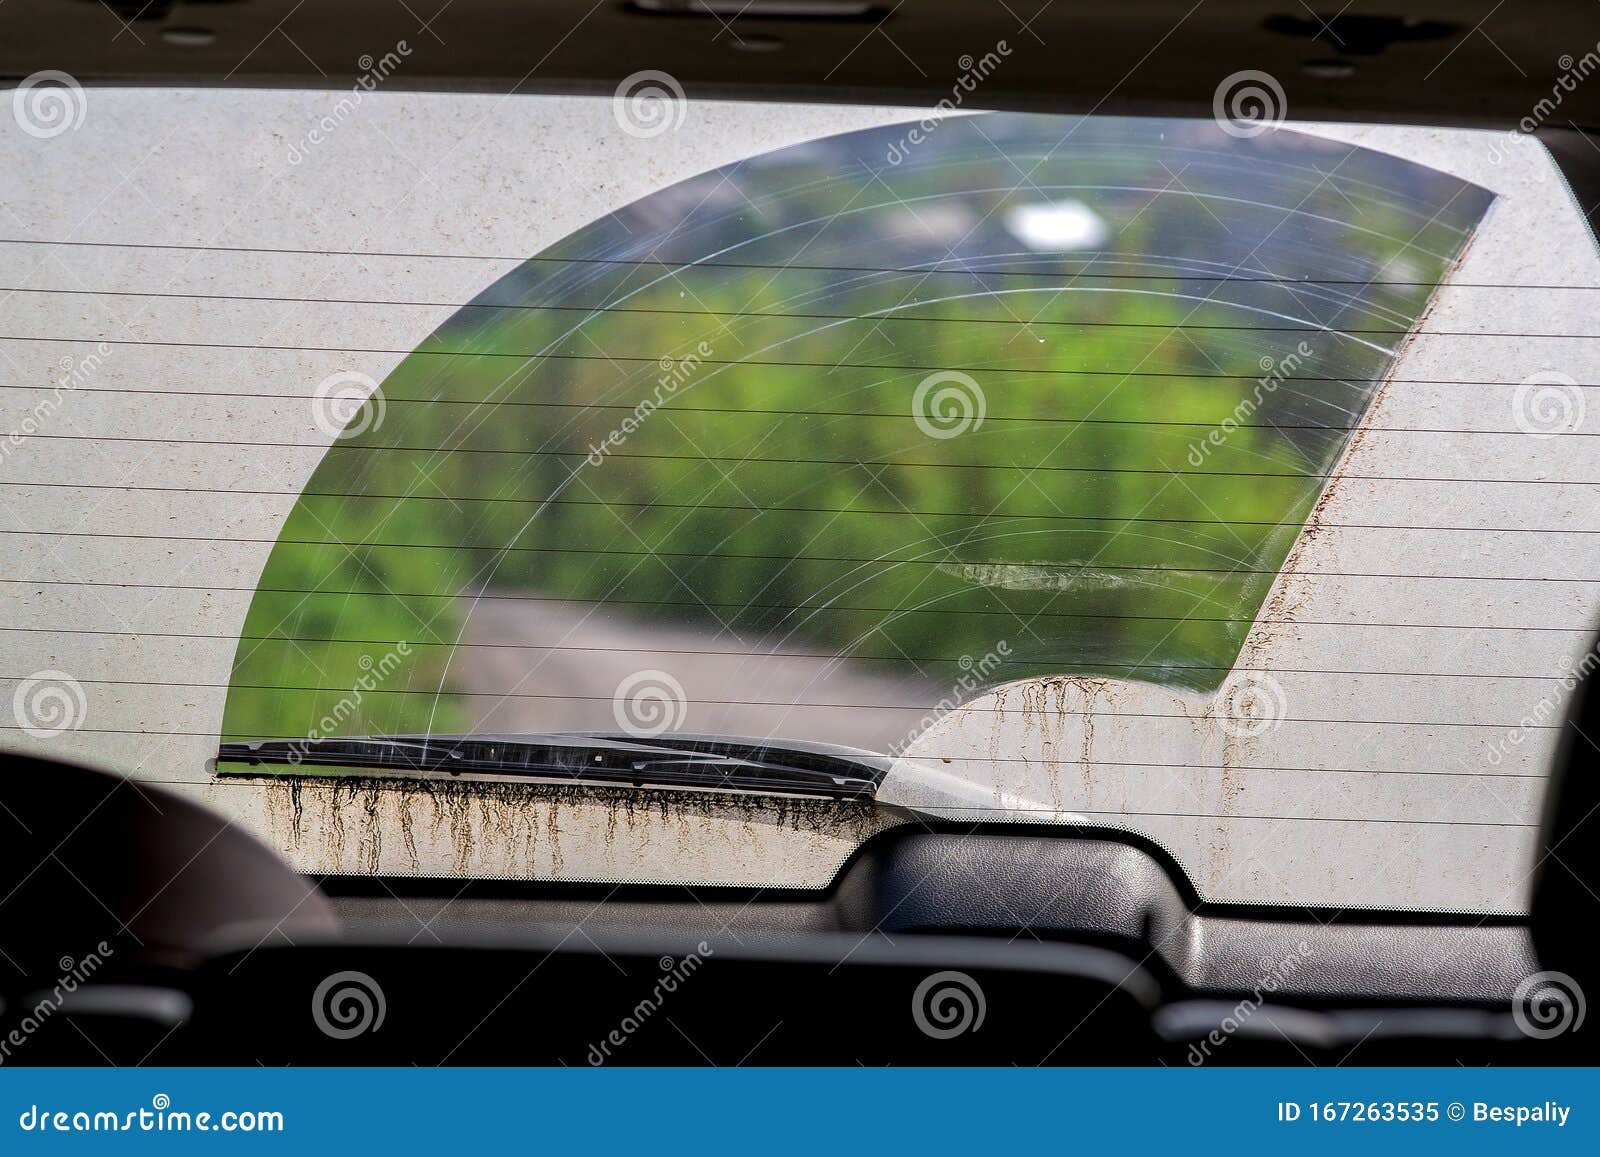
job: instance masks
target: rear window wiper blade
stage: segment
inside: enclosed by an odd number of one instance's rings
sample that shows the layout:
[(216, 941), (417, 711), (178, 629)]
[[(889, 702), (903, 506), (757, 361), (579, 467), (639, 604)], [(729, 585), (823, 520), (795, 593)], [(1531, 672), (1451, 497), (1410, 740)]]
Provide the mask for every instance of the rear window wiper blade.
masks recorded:
[(678, 788), (871, 799), (893, 761), (865, 751), (828, 744), (688, 735), (644, 739), (610, 733), (550, 733), (527, 735), (416, 735), (329, 737), (222, 742), (218, 752), (218, 764), (304, 766), (402, 772), (425, 775), (509, 777), (635, 787)]

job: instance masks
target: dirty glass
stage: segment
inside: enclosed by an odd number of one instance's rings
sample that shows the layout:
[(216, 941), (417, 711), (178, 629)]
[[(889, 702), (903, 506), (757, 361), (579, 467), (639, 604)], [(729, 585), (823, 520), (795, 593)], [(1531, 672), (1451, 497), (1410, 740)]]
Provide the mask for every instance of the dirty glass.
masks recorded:
[(1226, 680), (1275, 580), (1401, 348), (1490, 205), (1488, 191), (1415, 162), (1286, 130), (1244, 139), (1208, 122), (999, 115), (944, 120), (913, 148), (896, 150), (904, 125), (857, 131), (779, 149), (660, 189), (537, 253), (459, 310), (379, 384), (351, 375), (324, 391), (336, 436), (284, 525), (253, 598), (234, 661), (222, 739), (386, 733), (669, 731), (831, 741), (889, 753), (903, 747), (935, 709), (1032, 676), (1086, 675), (1206, 693)]

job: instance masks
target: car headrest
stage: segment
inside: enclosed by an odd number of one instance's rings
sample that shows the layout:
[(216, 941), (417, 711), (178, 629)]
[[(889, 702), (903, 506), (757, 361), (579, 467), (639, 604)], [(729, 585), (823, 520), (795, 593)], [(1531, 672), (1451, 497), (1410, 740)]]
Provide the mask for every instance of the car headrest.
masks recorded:
[(1531, 912), (1531, 929), (1541, 968), (1568, 973), (1585, 990), (1594, 991), (1590, 982), (1599, 983), (1595, 929), (1600, 926), (1600, 745), (1600, 698), (1592, 671), (1600, 644), (1589, 650), (1573, 675), (1577, 680), (1546, 794), (1546, 807), (1537, 845)]
[(338, 931), (332, 908), (311, 881), (293, 871), (272, 852), (223, 817), (153, 784), (65, 763), (12, 753), (0, 755), (0, 947), (10, 980), (20, 980), (18, 970), (35, 980), (71, 970), (90, 955), (115, 954), (114, 964), (182, 964), (209, 951), (220, 937), (231, 942), (253, 936)]

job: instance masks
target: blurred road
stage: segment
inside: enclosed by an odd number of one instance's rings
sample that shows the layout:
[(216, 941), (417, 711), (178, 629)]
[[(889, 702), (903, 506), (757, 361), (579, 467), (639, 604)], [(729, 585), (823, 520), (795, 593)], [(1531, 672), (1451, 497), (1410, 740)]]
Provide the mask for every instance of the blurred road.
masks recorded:
[(815, 740), (878, 750), (904, 738), (949, 690), (934, 683), (880, 674), (863, 665), (827, 658), (801, 639), (780, 647), (695, 625), (666, 625), (596, 605), (496, 597), (479, 599), (470, 609), (463, 649), (455, 656), (453, 682), (471, 695), (466, 701), (472, 731), (520, 733), (536, 731), (654, 729), (669, 721), (674, 731)]

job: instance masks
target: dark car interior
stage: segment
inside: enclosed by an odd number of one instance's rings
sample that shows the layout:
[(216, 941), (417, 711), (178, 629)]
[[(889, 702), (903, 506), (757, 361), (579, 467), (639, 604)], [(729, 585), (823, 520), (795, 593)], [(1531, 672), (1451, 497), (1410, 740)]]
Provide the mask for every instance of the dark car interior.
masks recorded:
[[(1594, 853), (1583, 827), (1595, 811), (1593, 695), (1576, 708), (1541, 842), (1541, 866), (1531, 919), (1233, 906), (1200, 903), (1177, 865), (1144, 840), (1114, 831), (988, 825), (899, 827), (868, 841), (823, 894), (666, 886), (556, 885), (353, 877), (306, 880), (219, 817), (164, 792), (93, 771), (9, 757), (4, 781), (7, 1007), (25, 1012), (74, 946), (94, 942), (114, 920), (110, 964), (68, 998), (29, 1046), (39, 1063), (411, 1064), (582, 1064), (596, 1043), (595, 1010), (633, 1008), (641, 985), (689, 957), (716, 982), (684, 987), (669, 1016), (641, 1024), (622, 1057), (634, 1064), (1186, 1064), (1508, 1064), (1593, 1063), (1592, 1039), (1577, 1031), (1541, 1039), (1518, 1030), (1510, 1002), (1520, 981), (1540, 967), (1591, 982)], [(942, 1040), (917, 1031), (904, 1007), (930, 969), (962, 971), (987, 993), (980, 1031)], [(345, 969), (380, 979), (382, 1030), (347, 1040), (321, 1033), (303, 1011), (324, 979)], [(1229, 1016), (1238, 1023), (1221, 1045), (1212, 1033)]]
[[(0, 1029), (35, 1006), (84, 946), (103, 941), (105, 962), (29, 1040), (19, 1058), (35, 1064), (868, 1065), (1540, 1065), (1600, 1063), (1600, 1032), (1528, 1033), (1549, 1008), (1513, 1009), (1530, 974), (1563, 973), (1582, 991), (1600, 991), (1593, 929), (1600, 923), (1600, 704), (1591, 675), (1574, 696), (1548, 789), (1527, 916), (1208, 903), (1163, 848), (1127, 831), (1085, 826), (906, 821), (867, 839), (823, 890), (299, 874), (227, 820), (157, 787), (89, 768), (0, 753)], [(608, 92), (623, 75), (667, 61), (687, 87), (721, 97), (863, 102), (938, 100), (942, 90), (871, 32), (893, 20), (896, 41), (941, 57), (961, 46), (1044, 32), (1059, 53), (1021, 58), (982, 94), (988, 106), (1026, 111), (1208, 115), (1217, 75), (1248, 67), (1296, 77), (1296, 117), (1513, 128), (1548, 91), (1548, 78), (1521, 75), (1477, 28), (1477, 7), (1431, 2), (1310, 5), (1253, 0), (1084, 6), (1059, 3), (866, 2), (475, 0), (404, 5), (337, 0), (300, 9), (286, 0), (10, 0), (0, 7), (0, 75), (17, 79), (48, 65), (93, 83), (339, 87), (367, 45), (410, 36), (419, 58), (404, 84), (432, 89)], [(1600, 201), (1600, 85), (1590, 82), (1537, 132), (1591, 218)], [(1510, 57), (1550, 62), (1600, 40), (1600, 7), (1540, 0), (1494, 33)], [(979, 985), (978, 1030), (942, 1039), (905, 1015), (927, 976), (961, 972)], [(366, 1011), (379, 1030), (341, 1038), (305, 1015), (327, 978), (349, 971), (382, 983)], [(636, 1007), (643, 987), (688, 962), (715, 981), (686, 985), (663, 1013), (641, 1015), (624, 1048), (607, 1051), (604, 1028)], [(78, 25), (108, 10), (141, 36), (81, 38)], [(220, 29), (260, 44), (242, 66), (201, 34)], [(273, 32), (291, 14), (316, 63)], [(1451, 65), (1418, 84), (1419, 64), (1449, 45)], [(597, 788), (649, 798), (653, 788)], [(1152, 27), (1173, 30), (1152, 48)]]

